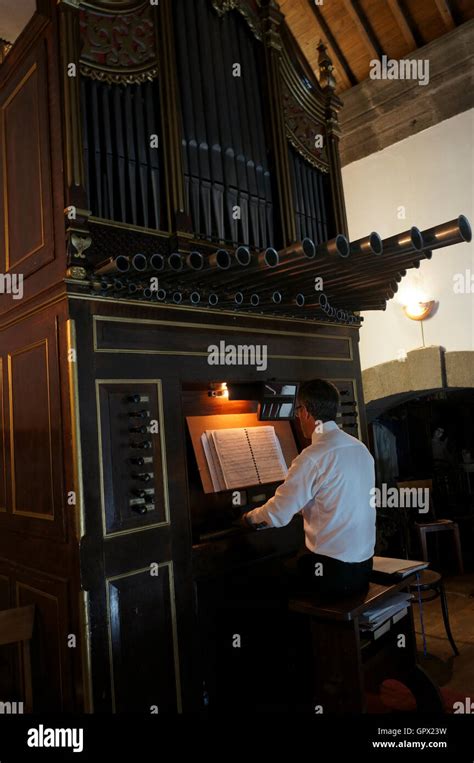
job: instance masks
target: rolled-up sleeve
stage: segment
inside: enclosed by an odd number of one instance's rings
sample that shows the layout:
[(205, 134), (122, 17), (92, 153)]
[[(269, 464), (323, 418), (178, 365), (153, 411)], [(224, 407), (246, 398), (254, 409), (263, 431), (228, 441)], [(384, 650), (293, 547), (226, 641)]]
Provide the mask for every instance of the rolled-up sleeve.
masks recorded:
[(262, 506), (247, 513), (247, 520), (259, 529), (274, 527), (282, 527), (288, 524), (295, 515), (302, 510), (315, 495), (317, 480), (317, 471), (313, 462), (302, 452), (292, 463), (285, 480), (277, 489), (274, 496)]

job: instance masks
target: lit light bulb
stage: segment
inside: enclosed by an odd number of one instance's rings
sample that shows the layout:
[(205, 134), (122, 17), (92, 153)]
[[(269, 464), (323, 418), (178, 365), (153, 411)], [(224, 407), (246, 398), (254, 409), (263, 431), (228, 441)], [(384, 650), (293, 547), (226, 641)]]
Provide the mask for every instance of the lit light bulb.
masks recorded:
[(221, 383), (219, 384), (211, 384), (208, 393), (208, 397), (220, 398), (224, 398), (229, 399), (229, 391), (226, 383)]
[(415, 320), (423, 320), (427, 318), (431, 313), (435, 303), (434, 300), (425, 302), (417, 301), (411, 301), (403, 307), (405, 313), (410, 319)]

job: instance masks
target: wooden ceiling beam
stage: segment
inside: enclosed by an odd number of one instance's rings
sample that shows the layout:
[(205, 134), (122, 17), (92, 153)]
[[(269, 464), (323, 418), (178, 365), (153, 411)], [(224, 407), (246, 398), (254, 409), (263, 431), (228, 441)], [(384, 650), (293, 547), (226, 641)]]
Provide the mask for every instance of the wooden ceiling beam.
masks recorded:
[(351, 86), (358, 84), (358, 80), (354, 73), (350, 67), (327, 23), (318, 7), (315, 5), (313, 0), (308, 0), (308, 4), (312, 11), (322, 35), (324, 36), (328, 45), (330, 54), (334, 65), (338, 66), (344, 73)]
[(395, 19), (410, 50), (417, 49), (418, 45), (405, 12), (399, 1), (401, 0), (388, 0), (389, 7)]
[(448, 30), (455, 29), (456, 25), (451, 8), (449, 4), (448, 0), (435, 0), (436, 5), (446, 27)]
[(356, 27), (368, 50), (373, 58), (381, 58), (383, 54), (382, 47), (367, 19), (356, 0), (343, 0), (343, 3), (348, 13)]

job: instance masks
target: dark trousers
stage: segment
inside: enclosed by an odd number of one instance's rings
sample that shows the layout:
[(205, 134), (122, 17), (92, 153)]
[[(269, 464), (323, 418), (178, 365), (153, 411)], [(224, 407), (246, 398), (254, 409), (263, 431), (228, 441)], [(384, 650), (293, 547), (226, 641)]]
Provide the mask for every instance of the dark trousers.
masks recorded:
[(367, 590), (372, 569), (372, 557), (359, 563), (350, 563), (311, 552), (305, 546), (290, 563), (286, 565), (289, 576), (290, 590), (317, 594), (321, 598), (342, 598), (362, 593)]

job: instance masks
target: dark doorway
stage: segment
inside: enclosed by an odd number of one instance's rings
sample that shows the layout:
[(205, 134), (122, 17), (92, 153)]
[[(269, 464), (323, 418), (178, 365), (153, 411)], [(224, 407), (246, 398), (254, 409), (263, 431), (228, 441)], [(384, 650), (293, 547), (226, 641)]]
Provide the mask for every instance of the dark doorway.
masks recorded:
[[(446, 518), (456, 521), (460, 528), (465, 565), (472, 570), (474, 562), (474, 389), (455, 389), (429, 392), (387, 400), (387, 405), (384, 409), (384, 401), (377, 401), (367, 406), (371, 450), (376, 461), (377, 484), (391, 486), (412, 480), (432, 480), (432, 505), (429, 515), (425, 520)], [(400, 517), (396, 512), (380, 509), (378, 520), (378, 550), (385, 555), (403, 555), (403, 542), (401, 538)]]

